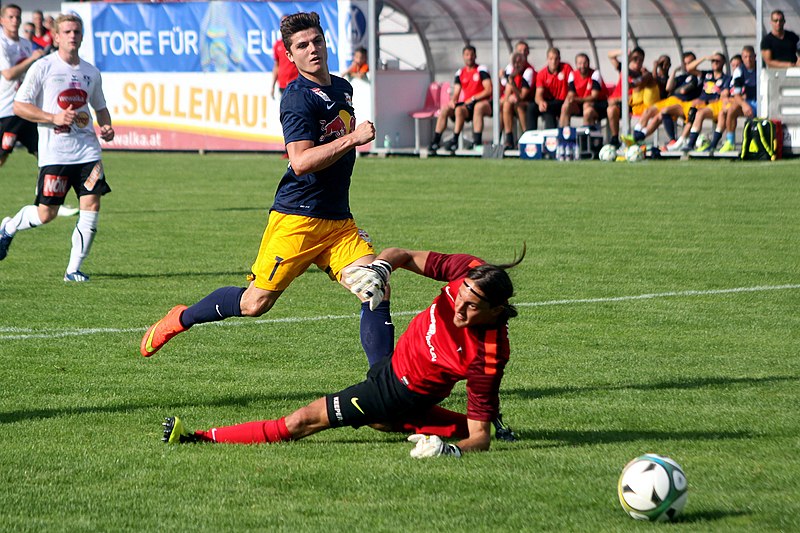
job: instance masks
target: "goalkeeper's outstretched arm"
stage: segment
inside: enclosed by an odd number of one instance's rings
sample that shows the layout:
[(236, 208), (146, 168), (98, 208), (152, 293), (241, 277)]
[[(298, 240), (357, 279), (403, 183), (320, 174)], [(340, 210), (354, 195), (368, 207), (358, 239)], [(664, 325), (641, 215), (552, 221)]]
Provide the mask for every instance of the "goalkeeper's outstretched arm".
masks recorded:
[(379, 254), (378, 259), (389, 262), (395, 270), (399, 268), (403, 268), (423, 276), (426, 262), (430, 253), (429, 251), (417, 251), (399, 248), (387, 248)]
[(487, 421), (480, 421), (467, 419), (467, 424), (469, 433), (469, 437), (458, 442), (456, 444), (463, 452), (474, 451), (484, 451), (489, 450), (491, 439), (491, 422)]

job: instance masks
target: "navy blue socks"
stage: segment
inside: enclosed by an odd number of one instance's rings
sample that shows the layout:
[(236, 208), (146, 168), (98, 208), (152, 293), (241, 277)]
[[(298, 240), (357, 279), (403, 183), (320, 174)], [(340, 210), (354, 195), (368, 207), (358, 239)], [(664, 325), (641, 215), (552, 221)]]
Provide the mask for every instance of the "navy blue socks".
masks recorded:
[(675, 140), (676, 138), (675, 125), (672, 116), (666, 114), (662, 114), (662, 123), (665, 130), (670, 140)]
[(189, 328), (195, 324), (213, 322), (223, 320), (230, 317), (237, 317), (242, 316), (240, 304), (245, 288), (229, 286), (220, 288), (214, 291), (197, 303), (187, 308), (181, 316), (180, 321), (184, 327)]
[(394, 348), (394, 326), (391, 320), (390, 307), (390, 301), (382, 301), (374, 311), (370, 311), (368, 302), (362, 303), (362, 307), (360, 319), (360, 333), (361, 343), (366, 355), (370, 366), (391, 355)]

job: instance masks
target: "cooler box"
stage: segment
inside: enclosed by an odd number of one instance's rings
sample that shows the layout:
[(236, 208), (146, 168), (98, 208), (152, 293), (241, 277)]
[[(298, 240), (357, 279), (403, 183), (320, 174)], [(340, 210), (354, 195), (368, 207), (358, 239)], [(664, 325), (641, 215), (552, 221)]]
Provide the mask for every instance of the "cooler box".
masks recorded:
[(556, 151), (558, 144), (559, 129), (548, 129), (544, 130), (530, 130), (523, 133), (518, 142), (520, 157), (522, 159), (555, 159)]
[(519, 151), (521, 159), (555, 159), (558, 145), (567, 143), (577, 146), (581, 159), (597, 159), (604, 142), (603, 133), (596, 127), (583, 126), (576, 128), (569, 127), (541, 130), (528, 130), (519, 139)]

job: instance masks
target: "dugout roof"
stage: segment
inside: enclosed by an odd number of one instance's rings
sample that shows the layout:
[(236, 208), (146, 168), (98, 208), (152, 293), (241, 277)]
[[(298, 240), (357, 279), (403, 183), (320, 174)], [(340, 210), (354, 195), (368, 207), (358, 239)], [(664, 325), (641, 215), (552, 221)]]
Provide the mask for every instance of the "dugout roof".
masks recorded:
[[(628, 30), (631, 46), (641, 46), (647, 53), (647, 65), (661, 53), (671, 54), (675, 66), (682, 51), (691, 50), (700, 55), (721, 51), (728, 57), (741, 51), (742, 45), (749, 44), (758, 48), (756, 41), (757, 7), (762, 6), (764, 32), (770, 32), (768, 17), (772, 9), (782, 9), (787, 17), (786, 29), (800, 33), (800, 0), (628, 0)], [(588, 52), (593, 64), (609, 71), (607, 51), (620, 48), (621, 0), (499, 0), (499, 29), (500, 55), (504, 62), (517, 40), (524, 39), (532, 46), (531, 58), (537, 68), (544, 63), (545, 50), (551, 46), (560, 47), (563, 60), (571, 62), (576, 52)], [(409, 33), (418, 35), (425, 57), (425, 65), (420, 65), (442, 78), (448, 76), (462, 65), (460, 50), (466, 42), (477, 47), (479, 62), (491, 65), (492, 23), (492, 0), (384, 0), (382, 5), (407, 17)]]

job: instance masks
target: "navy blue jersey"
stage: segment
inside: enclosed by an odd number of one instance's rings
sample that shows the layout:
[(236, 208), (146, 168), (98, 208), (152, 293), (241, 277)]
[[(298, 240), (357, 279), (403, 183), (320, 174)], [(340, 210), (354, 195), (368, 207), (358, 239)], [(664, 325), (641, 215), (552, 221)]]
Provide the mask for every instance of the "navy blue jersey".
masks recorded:
[(684, 101), (689, 101), (693, 100), (699, 96), (701, 91), (700, 79), (697, 75), (690, 73), (684, 73), (675, 77), (676, 87), (673, 92), (673, 95)]
[[(352, 100), (353, 89), (350, 83), (341, 77), (331, 75), (331, 86), (321, 86), (300, 75), (282, 94), (280, 116), (285, 143), (300, 141), (313, 141), (314, 146), (326, 144), (355, 130), (356, 122)], [(349, 187), (356, 156), (354, 148), (330, 166), (317, 172), (297, 176), (290, 163), (278, 186), (272, 210), (282, 213), (334, 220), (352, 218), (349, 206)]]
[(725, 91), (729, 89), (731, 77), (725, 74), (721, 74), (717, 77), (712, 71), (702, 71), (702, 92), (699, 99), (705, 102), (710, 102), (718, 100), (721, 96), (723, 91)]
[(743, 64), (733, 72), (731, 84), (732, 94), (740, 94), (748, 101), (756, 99), (756, 81), (757, 72), (755, 68), (751, 70), (747, 69)]

